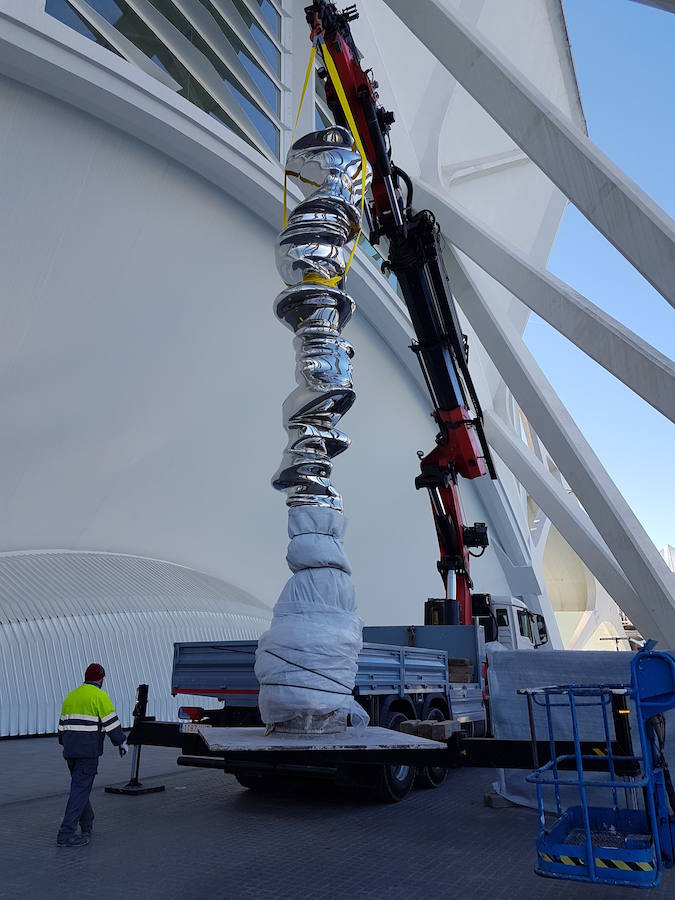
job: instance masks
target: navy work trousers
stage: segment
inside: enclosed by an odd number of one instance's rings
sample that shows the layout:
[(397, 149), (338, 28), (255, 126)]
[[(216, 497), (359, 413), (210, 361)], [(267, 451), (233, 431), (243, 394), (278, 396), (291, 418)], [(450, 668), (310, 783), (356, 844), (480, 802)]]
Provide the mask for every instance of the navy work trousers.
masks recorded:
[(58, 833), (57, 840), (62, 842), (75, 836), (78, 823), (83, 831), (90, 831), (93, 825), (94, 813), (89, 799), (98, 767), (98, 757), (89, 757), (85, 758), (70, 758), (66, 759), (71, 775), (71, 783), (70, 792), (63, 820)]

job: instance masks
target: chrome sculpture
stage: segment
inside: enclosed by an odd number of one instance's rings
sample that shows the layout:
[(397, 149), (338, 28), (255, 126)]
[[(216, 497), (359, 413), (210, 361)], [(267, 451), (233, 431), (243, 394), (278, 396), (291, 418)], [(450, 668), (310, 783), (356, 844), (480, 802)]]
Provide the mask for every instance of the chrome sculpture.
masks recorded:
[(328, 507), (342, 512), (342, 498), (331, 484), (332, 458), (345, 450), (351, 440), (335, 426), (354, 402), (351, 361), (354, 349), (340, 335), (353, 314), (354, 302), (336, 284), (344, 275), (349, 255), (346, 245), (359, 232), (362, 185), (362, 162), (349, 131), (339, 126), (306, 135), (293, 144), (287, 159), (287, 173), (302, 183), (317, 187), (292, 213), (277, 242), (276, 262), (279, 273), (289, 287), (278, 296), (275, 303), (275, 314), (295, 333), (297, 387), (284, 402), (283, 415), (288, 441), (281, 465), (273, 479), (273, 487), (286, 492), (288, 506)]
[(365, 727), (369, 717), (352, 697), (363, 626), (358, 614), (350, 566), (342, 546), (345, 528), (341, 497), (331, 483), (332, 459), (348, 447), (350, 440), (336, 425), (355, 401), (351, 364), (353, 348), (340, 334), (354, 312), (354, 301), (339, 287), (349, 263), (348, 243), (356, 239), (360, 228), (361, 203), (364, 184), (361, 155), (354, 149), (352, 136), (345, 128), (335, 127), (305, 136), (294, 144), (288, 155), (287, 172), (315, 189), (294, 209), (277, 242), (276, 264), (288, 287), (275, 299), (275, 313), (295, 334), (297, 386), (282, 405), (288, 441), (279, 469), (273, 479), (274, 487), (287, 493), (289, 545), (286, 558), (292, 574), (275, 605), (271, 626), (258, 641), (255, 669), (260, 685), (259, 708), (268, 730), (297, 734), (341, 732), (348, 726)]

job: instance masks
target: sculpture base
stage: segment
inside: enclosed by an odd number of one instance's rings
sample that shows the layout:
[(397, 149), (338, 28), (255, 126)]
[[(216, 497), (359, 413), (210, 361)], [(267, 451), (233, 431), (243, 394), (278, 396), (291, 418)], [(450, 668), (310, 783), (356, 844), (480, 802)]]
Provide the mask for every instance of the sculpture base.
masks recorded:
[(272, 734), (267, 736), (261, 727), (209, 727), (199, 726), (199, 732), (210, 751), (220, 754), (237, 754), (249, 752), (269, 752), (271, 758), (286, 751), (329, 751), (418, 750), (422, 751), (447, 750), (447, 744), (379, 727), (370, 727), (356, 730), (349, 727), (344, 735), (309, 736)]
[(299, 715), (283, 722), (271, 724), (266, 727), (266, 734), (308, 735), (339, 734), (347, 733), (347, 713), (343, 711), (336, 711), (328, 714), (320, 715), (309, 713)]

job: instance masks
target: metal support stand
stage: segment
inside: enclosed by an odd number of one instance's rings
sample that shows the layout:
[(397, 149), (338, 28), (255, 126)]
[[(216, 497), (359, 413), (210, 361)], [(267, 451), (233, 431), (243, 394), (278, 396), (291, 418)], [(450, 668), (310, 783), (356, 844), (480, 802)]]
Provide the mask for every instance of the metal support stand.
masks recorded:
[[(135, 743), (132, 747), (130, 781), (123, 785), (111, 785), (104, 788), (106, 793), (132, 795), (156, 793), (165, 791), (165, 785), (144, 786), (139, 779), (140, 762), (142, 745)], [(140, 684), (137, 689), (136, 702), (133, 712), (134, 723), (140, 720), (150, 721), (155, 719), (146, 715), (148, 695), (148, 685)]]

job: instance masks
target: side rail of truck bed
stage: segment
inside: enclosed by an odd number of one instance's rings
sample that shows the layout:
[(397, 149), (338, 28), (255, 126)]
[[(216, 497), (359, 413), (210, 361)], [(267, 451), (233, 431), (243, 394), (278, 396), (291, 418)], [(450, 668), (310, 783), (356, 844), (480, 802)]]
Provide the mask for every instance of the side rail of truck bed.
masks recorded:
[[(449, 716), (466, 728), (485, 730), (486, 716), (482, 687), (479, 682), (454, 683), (452, 675), (454, 668), (442, 643), (435, 647), (408, 646), (370, 640), (364, 643), (359, 659), (354, 694), (370, 714), (373, 725), (383, 722), (380, 713), (385, 712), (386, 698), (415, 698), (416, 711), (409, 716), (426, 718), (428, 706), (436, 704), (444, 709), (444, 717)], [(172, 694), (212, 698), (222, 701), (229, 718), (220, 724), (260, 724), (257, 715), (259, 685), (254, 670), (257, 641), (185, 642), (175, 644), (172, 677)], [(471, 632), (460, 627), (455, 629), (439, 629), (431, 636), (447, 640), (458, 632)], [(459, 651), (466, 654), (472, 647), (461, 633), (465, 643), (449, 647), (455, 654)], [(376, 634), (382, 629), (369, 629)]]
[[(212, 697), (221, 700), (229, 706), (257, 707), (259, 684), (254, 671), (256, 641), (227, 641), (223, 642), (192, 642), (175, 644), (172, 677), (172, 694)], [(446, 651), (412, 647), (400, 647), (382, 644), (366, 643), (360, 652), (354, 694), (358, 697), (395, 694), (402, 697), (408, 694), (437, 693), (450, 697), (447, 655)]]

